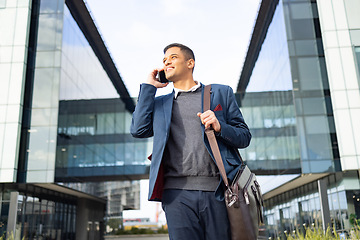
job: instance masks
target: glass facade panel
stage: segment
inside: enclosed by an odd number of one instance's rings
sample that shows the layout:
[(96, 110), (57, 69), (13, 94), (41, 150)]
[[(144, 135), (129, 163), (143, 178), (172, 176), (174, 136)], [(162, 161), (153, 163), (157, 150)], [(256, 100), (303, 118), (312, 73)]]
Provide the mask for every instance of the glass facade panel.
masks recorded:
[[(265, 208), (266, 224), (269, 239), (286, 239), (284, 232), (290, 233), (295, 230), (302, 230), (306, 227), (322, 228), (322, 216), (317, 181), (307, 182), (314, 176), (321, 176), (317, 173), (329, 173), (326, 181), (329, 187), (328, 193), (331, 218), (331, 225), (339, 232), (349, 232), (351, 226), (349, 219), (360, 212), (360, 199), (358, 192), (358, 170), (354, 171), (351, 179), (344, 180), (351, 173), (341, 171), (339, 150), (334, 120), (331, 97), (334, 89), (330, 89), (325, 61), (322, 34), (320, 23), (318, 11), (319, 1), (301, 0), (279, 0), (274, 11), (264, 4), (261, 5), (245, 65), (243, 74), (240, 79), (245, 81), (238, 84), (241, 89), (249, 81), (246, 90), (238, 96), (239, 104), (253, 136), (250, 146), (242, 151), (249, 167), (259, 175), (272, 173), (278, 175), (299, 171), (303, 174), (298, 179), (279, 188), (274, 186), (270, 194), (266, 194)], [(357, 33), (354, 27), (350, 32), (354, 46), (354, 56), (357, 62), (358, 76), (360, 76), (360, 45), (355, 42)], [(347, 11), (334, 9), (335, 23), (342, 24), (355, 10)], [(352, 62), (344, 56), (338, 62), (346, 66)], [(304, 185), (291, 190), (292, 183), (296, 182)], [(346, 31), (342, 31), (339, 36), (344, 41)], [(345, 5), (355, 4), (356, 0), (350, 0)], [(260, 36), (266, 35), (264, 41)], [(275, 172), (283, 167), (283, 171)], [(256, 26), (265, 28), (260, 30)], [(256, 40), (261, 43), (255, 45)], [(270, 22), (269, 26), (264, 23)], [(325, 8), (321, 9), (325, 13)]]
[(327, 124), (327, 118), (324, 116), (306, 116), (305, 119), (306, 133), (309, 134), (320, 134), (327, 133), (329, 132)]
[[(299, 173), (301, 168), (300, 163), (299, 145), (297, 136), (295, 112), (292, 90), (293, 87), (290, 66), (290, 61), (282, 1), (280, 1), (275, 12), (267, 33), (244, 95), (239, 104), (244, 115), (246, 121), (250, 128), (253, 137), (249, 147), (241, 151), (248, 164), (252, 170), (262, 174), (276, 174), (280, 172), (284, 174)], [(276, 55), (276, 61), (273, 59)]]
[(61, 41), (58, 41), (58, 36), (62, 34), (63, 26), (62, 22), (63, 16), (63, 1), (59, 0), (50, 2), (51, 1), (40, 1), (40, 9), (38, 13), (37, 44), (35, 62), (34, 76), (27, 79), (28, 83), (33, 81), (33, 91), (30, 95), (32, 98), (30, 106), (32, 108), (24, 113), (32, 115), (25, 117), (31, 119), (28, 134), (29, 144), (27, 149), (22, 149), (29, 154), (24, 155), (26, 159), (21, 160), (26, 168), (20, 170), (26, 172), (26, 178), (22, 181), (33, 182), (54, 182), (53, 176), (55, 161), (56, 138), (57, 122), (57, 113), (59, 102), (60, 61), (60, 57)]
[[(257, 61), (252, 73), (251, 79), (246, 89), (246, 92), (282, 91), (291, 90), (292, 88), (291, 76), (289, 58), (286, 35), (282, 4), (279, 4), (274, 14), (273, 20), (269, 27), (266, 37), (263, 44)], [(273, 61), (275, 55), (277, 61)]]
[(124, 165), (125, 153), (125, 144), (123, 143), (116, 143), (115, 146), (115, 154), (116, 158), (115, 162), (115, 166), (122, 166)]
[(294, 40), (295, 48), (295, 54), (298, 56), (302, 56), (313, 55), (319, 52), (317, 51), (319, 50), (317, 46), (318, 44), (316, 40), (296, 40), (295, 42)]
[(119, 97), (113, 85), (90, 46), (74, 19), (72, 17), (67, 7), (64, 8), (64, 17), (62, 41), (62, 49), (61, 64), (62, 68), (60, 86), (60, 100), (90, 99), (109, 98), (115, 98)]
[(22, 98), (25, 80), (26, 58), (26, 53), (28, 49), (27, 41), (29, 33), (29, 26), (30, 14), (29, 3), (21, 5), (16, 5), (17, 1), (8, 1), (2, 0), (0, 3), (0, 111), (2, 115), (0, 118), (0, 182), (12, 182), (16, 181), (17, 166), (18, 160), (18, 152), (20, 141), (21, 120), (23, 100)]
[(309, 137), (308, 141), (308, 158), (311, 159), (331, 159), (332, 157), (330, 145), (330, 138), (328, 134), (312, 134), (307, 136)]
[(306, 2), (301, 3), (301, 2), (299, 3), (295, 3), (291, 5), (290, 6), (290, 10), (293, 17), (293, 19), (308, 19), (312, 17), (312, 10), (311, 5)]
[[(149, 153), (150, 140), (134, 140), (129, 133), (129, 127), (131, 120), (131, 113), (126, 109), (109, 77), (67, 8), (64, 0), (20, 0), (14, 1), (0, 0), (0, 161), (0, 182), (7, 182), (0, 185), (0, 237), (6, 231), (10, 206), (7, 189), (19, 193), (16, 229), (15, 239), (75, 239), (76, 203), (83, 208), (85, 204), (78, 204), (78, 192), (74, 193), (70, 190), (54, 183), (55, 175), (55, 165), (59, 166), (60, 180), (67, 178), (83, 181), (81, 178), (101, 177), (124, 178), (128, 179), (137, 174), (144, 178), (148, 172), (150, 162), (145, 158)], [(117, 205), (111, 213), (119, 217), (125, 205), (131, 208), (139, 208), (139, 194), (135, 194), (131, 187), (137, 187), (139, 183), (130, 185), (117, 194), (117, 201), (121, 198), (128, 201)], [(104, 201), (92, 197), (90, 202), (102, 206), (94, 210), (85, 208), (86, 213), (90, 210), (88, 223), (95, 228), (97, 233), (103, 230)], [(111, 189), (103, 189), (105, 197), (111, 194)], [(49, 193), (45, 187), (56, 189), (56, 192)], [(44, 189), (36, 188), (43, 183), (52, 183), (43, 185)], [(126, 147), (131, 151), (129, 155), (125, 155)], [(80, 15), (87, 12), (85, 8), (80, 10)], [(73, 195), (64, 197), (63, 191)], [(101, 239), (96, 234), (94, 239)], [(86, 199), (84, 194), (80, 200)], [(37, 185), (29, 184), (36, 181)], [(18, 190), (24, 189), (25, 193)]]
[[(299, 1), (283, 0), (284, 13), (288, 39), (287, 39), (290, 55), (290, 63), (292, 76), (294, 95), (293, 94), (296, 111), (297, 126), (300, 142), (301, 159), (305, 161), (302, 165), (302, 173), (321, 172), (320, 169), (325, 172), (341, 170), (334, 165), (334, 160), (338, 154), (336, 136), (334, 128), (334, 121), (326, 67), (325, 62), (321, 36), (317, 5), (309, 1)], [(325, 166), (319, 166), (319, 159), (322, 159)], [(313, 164), (311, 160), (315, 161)]]
[[(53, 13), (47, 11), (41, 7), (40, 12), (39, 25), (41, 26), (38, 31), (39, 36), (44, 36), (40, 38), (38, 38), (38, 42), (37, 49), (40, 51), (52, 51), (56, 49), (60, 49), (61, 43), (62, 42), (57, 42), (58, 38), (56, 37), (60, 34), (61, 36), (62, 28), (62, 19), (63, 15), (61, 10), (61, 12)], [(41, 6), (46, 2), (50, 2), (48, 1), (41, 1)], [(56, 4), (57, 0), (53, 2)]]
[(115, 133), (124, 133), (126, 132), (125, 125), (125, 121), (122, 120), (125, 119), (125, 115), (127, 115), (123, 112), (119, 112), (121, 113), (116, 112), (115, 115)]
[(64, 5), (64, 1), (62, 0), (42, 0), (41, 2), (40, 9), (42, 13), (48, 13), (46, 14), (55, 13), (62, 13), (63, 11)]
[[(147, 160), (147, 156), (151, 153), (151, 139), (136, 139), (131, 136), (129, 132), (129, 128), (124, 127), (131, 122), (131, 113), (126, 110), (123, 102), (118, 98), (114, 99), (103, 99), (60, 101), (59, 112), (58, 137), (57, 144), (56, 179), (60, 180), (93, 176), (118, 175), (119, 178), (122, 175), (143, 174), (147, 174), (150, 161)], [(102, 167), (101, 171), (96, 170), (100, 167)], [(116, 171), (113, 167), (117, 167)]]
[(319, 60), (318, 58), (309, 58), (306, 57), (302, 58), (298, 58), (298, 64), (299, 78), (301, 90), (321, 90), (322, 88), (322, 84), (321, 77), (321, 71), (320, 67)]
[(246, 121), (250, 128), (253, 137), (250, 146), (240, 151), (252, 170), (262, 174), (273, 174), (281, 172), (296, 173), (300, 172), (300, 161), (298, 137), (297, 138), (295, 113), (293, 104), (291, 91), (280, 91), (278, 92), (254, 92), (246, 93), (241, 103), (242, 105), (241, 110), (243, 113)]
[[(142, 169), (139, 174), (147, 174), (149, 162), (145, 157), (150, 154), (150, 150), (147, 146), (151, 140), (138, 140), (131, 137), (129, 131), (131, 120), (131, 113), (127, 111), (112, 83), (77, 24), (71, 15), (69, 9), (60, 1), (40, 1), (38, 43), (37, 47), (31, 122), (27, 164), (27, 181), (46, 182), (55, 180), (50, 179), (56, 167), (55, 179), (63, 180), (67, 177), (116, 175), (113, 166), (118, 166), (117, 174), (123, 173), (131, 175), (135, 171), (125, 171), (125, 165), (138, 165)], [(124, 150), (129, 150), (129, 154), (123, 154)], [(98, 167), (102, 167), (102, 171), (96, 171)]]
[(310, 172), (315, 173), (329, 172), (333, 171), (334, 166), (332, 165), (334, 164), (332, 160), (311, 160), (313, 161), (309, 161), (309, 164)]
[[(315, 31), (314, 26), (313, 20), (311, 18), (309, 19), (296, 19), (293, 15), (291, 21), (292, 29), (292, 37), (295, 39), (309, 39), (314, 38)], [(304, 4), (310, 5), (310, 3), (306, 3)], [(292, 5), (291, 3), (290, 7)]]
[(310, 115), (326, 114), (326, 109), (324, 101), (322, 98), (303, 98), (302, 100), (301, 98), (302, 104), (302, 112), (299, 112), (299, 114)]

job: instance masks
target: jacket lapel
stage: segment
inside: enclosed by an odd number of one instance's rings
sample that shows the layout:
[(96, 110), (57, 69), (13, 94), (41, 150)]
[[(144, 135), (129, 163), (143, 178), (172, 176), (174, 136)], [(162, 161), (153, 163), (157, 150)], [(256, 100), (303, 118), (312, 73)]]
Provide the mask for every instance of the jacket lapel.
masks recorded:
[(173, 94), (166, 95), (163, 99), (163, 106), (165, 122), (165, 128), (168, 132), (169, 127), (170, 127), (172, 112), (173, 100), (174, 96), (174, 92), (171, 93)]

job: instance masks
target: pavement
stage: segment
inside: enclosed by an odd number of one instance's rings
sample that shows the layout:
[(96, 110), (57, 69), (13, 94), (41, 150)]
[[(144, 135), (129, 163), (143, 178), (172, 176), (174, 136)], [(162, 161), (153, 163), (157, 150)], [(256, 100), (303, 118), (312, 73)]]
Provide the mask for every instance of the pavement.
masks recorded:
[(105, 240), (169, 240), (169, 238), (168, 234), (158, 234), (144, 235), (138, 234), (136, 235), (111, 235), (105, 236)]
[[(105, 240), (169, 240), (169, 236), (166, 234), (158, 234), (144, 235), (138, 234), (136, 235), (111, 235), (105, 236)], [(259, 240), (269, 239), (267, 237), (263, 237), (259, 236), (258, 239)]]

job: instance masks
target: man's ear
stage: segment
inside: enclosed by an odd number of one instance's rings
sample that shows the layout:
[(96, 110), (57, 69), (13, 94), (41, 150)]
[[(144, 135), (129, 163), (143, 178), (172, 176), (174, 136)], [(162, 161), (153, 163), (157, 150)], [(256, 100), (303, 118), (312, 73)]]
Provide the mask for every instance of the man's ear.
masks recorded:
[(195, 61), (193, 59), (189, 59), (187, 63), (188, 67), (189, 68), (193, 69), (195, 64)]

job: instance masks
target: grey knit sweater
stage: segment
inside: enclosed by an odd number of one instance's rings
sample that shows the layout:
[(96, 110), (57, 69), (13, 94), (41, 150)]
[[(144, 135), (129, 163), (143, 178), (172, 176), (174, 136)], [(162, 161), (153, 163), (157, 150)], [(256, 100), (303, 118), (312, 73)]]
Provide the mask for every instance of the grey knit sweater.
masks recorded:
[(165, 148), (163, 159), (165, 170), (165, 189), (180, 189), (193, 190), (214, 191), (219, 183), (219, 176), (217, 167), (211, 158), (204, 144), (200, 119), (196, 114), (201, 111), (201, 87), (193, 92), (181, 92), (176, 99), (174, 99), (173, 105), (169, 139)]

